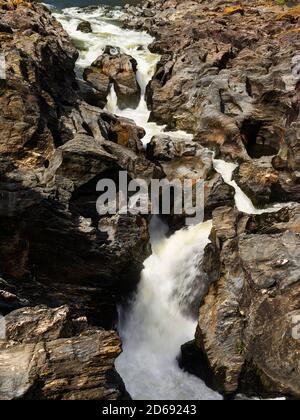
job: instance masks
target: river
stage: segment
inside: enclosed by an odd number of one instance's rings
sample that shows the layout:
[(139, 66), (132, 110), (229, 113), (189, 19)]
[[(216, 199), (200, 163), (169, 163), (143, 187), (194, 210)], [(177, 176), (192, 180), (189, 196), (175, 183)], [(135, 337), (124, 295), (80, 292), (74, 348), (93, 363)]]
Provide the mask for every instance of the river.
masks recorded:
[[(123, 352), (116, 362), (116, 367), (133, 399), (158, 400), (219, 400), (221, 396), (208, 388), (200, 379), (185, 372), (179, 368), (177, 360), (181, 345), (194, 337), (197, 320), (186, 316), (181, 309), (182, 299), (189, 299), (198, 278), (198, 267), (211, 230), (211, 221), (181, 230), (170, 237), (166, 237), (167, 229), (159, 219), (153, 218), (151, 225), (151, 237), (153, 253), (145, 262), (137, 292), (130, 305), (125, 308), (120, 308), (120, 317), (119, 330), (123, 343)], [(72, 8), (56, 11), (56, 16), (70, 35), (79, 49), (80, 55), (77, 64), (77, 70), (79, 74), (99, 56), (106, 45), (119, 46), (121, 51), (134, 57), (138, 63), (138, 79), (142, 92), (140, 102), (136, 110), (129, 109), (119, 110), (114, 89), (110, 93), (107, 106), (108, 111), (134, 119), (137, 124), (144, 127), (146, 131), (144, 144), (150, 141), (152, 136), (164, 131), (164, 127), (148, 122), (149, 114), (144, 98), (145, 89), (154, 72), (160, 56), (150, 53), (147, 47), (154, 40), (146, 33), (122, 29), (119, 20), (121, 12), (119, 8), (110, 8), (109, 12), (100, 2), (96, 2), (99, 7), (90, 9)], [(247, 213), (256, 213), (270, 210), (257, 210), (249, 199), (231, 178), (236, 165), (219, 160), (214, 160), (215, 168), (223, 177), (226, 182), (234, 187), (236, 192), (236, 202), (238, 209)], [(84, 19), (91, 23), (93, 32), (88, 34), (77, 31), (77, 24)], [(56, 6), (84, 6), (91, 1), (56, 1)], [(110, 6), (124, 3), (120, 1), (106, 1)], [(191, 136), (185, 133), (179, 132), (171, 135)], [(277, 210), (276, 205), (272, 210)]]

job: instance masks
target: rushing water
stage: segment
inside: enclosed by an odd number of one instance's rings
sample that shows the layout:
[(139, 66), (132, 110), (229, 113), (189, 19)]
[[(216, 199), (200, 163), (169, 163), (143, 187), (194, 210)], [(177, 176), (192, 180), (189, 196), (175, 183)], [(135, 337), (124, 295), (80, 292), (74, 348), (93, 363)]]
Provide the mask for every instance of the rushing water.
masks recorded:
[(127, 389), (134, 399), (144, 399), (157, 400), (161, 399), (180, 400), (187, 400), (220, 399), (221, 397), (209, 389), (197, 378), (182, 371), (178, 366), (177, 357), (182, 344), (194, 337), (196, 320), (184, 316), (181, 307), (181, 302), (191, 296), (198, 276), (197, 268), (205, 247), (211, 230), (211, 222), (207, 222), (176, 233), (168, 239), (162, 234), (163, 230), (159, 223), (152, 227), (152, 244), (153, 254), (145, 261), (145, 265), (139, 285), (136, 298), (132, 304), (130, 311), (121, 316), (120, 328), (122, 335), (124, 351), (117, 361), (116, 367), (125, 381)]
[[(177, 358), (181, 345), (193, 338), (197, 321), (186, 316), (181, 304), (192, 298), (195, 282), (200, 281), (198, 268), (211, 230), (211, 221), (179, 231), (167, 239), (165, 226), (156, 218), (152, 218), (151, 229), (152, 255), (146, 260), (136, 295), (126, 311), (121, 308), (119, 329), (123, 342), (123, 352), (116, 362), (116, 367), (123, 379), (129, 392), (134, 399), (198, 400), (205, 399), (222, 399), (219, 395), (211, 390), (199, 379), (181, 370), (178, 366)], [(99, 56), (107, 45), (120, 47), (121, 51), (134, 57), (138, 64), (138, 81), (141, 87), (142, 95), (137, 109), (118, 110), (115, 90), (111, 88), (106, 110), (132, 119), (146, 130), (145, 143), (149, 142), (152, 136), (164, 132), (164, 127), (148, 122), (149, 113), (144, 97), (146, 87), (154, 72), (159, 56), (150, 53), (147, 47), (153, 40), (147, 33), (122, 29), (118, 21), (121, 13), (120, 9), (110, 9), (100, 6), (92, 9), (71, 8), (56, 12), (56, 16), (61, 22), (76, 44), (80, 53), (76, 68), (79, 74)], [(236, 192), (235, 198), (238, 209), (247, 213), (260, 213), (271, 209), (257, 210), (249, 199), (232, 179), (232, 174), (237, 165), (214, 159), (214, 166), (228, 184), (233, 186)], [(91, 23), (93, 32), (88, 34), (77, 31), (78, 22), (86, 19)], [(171, 135), (190, 138), (189, 134), (178, 132)], [(73, 4), (87, 4), (83, 0), (79, 2), (69, 1)], [(53, 2), (62, 6), (65, 1)], [(119, 2), (106, 2), (111, 4), (115, 3), (123, 4)]]
[[(134, 399), (167, 399), (171, 400), (190, 399), (222, 399), (219, 395), (211, 390), (199, 379), (181, 370), (178, 365), (177, 358), (182, 344), (194, 338), (196, 320), (183, 315), (181, 304), (192, 296), (196, 281), (199, 281), (197, 269), (211, 230), (210, 222), (179, 231), (167, 239), (165, 228), (159, 220), (154, 218), (151, 225), (152, 256), (146, 260), (136, 295), (128, 311), (120, 310), (120, 332), (123, 342), (123, 352), (116, 362), (116, 367), (123, 379), (129, 392)], [(134, 57), (138, 63), (138, 81), (141, 87), (141, 99), (137, 109), (118, 110), (117, 100), (113, 87), (108, 98), (107, 110), (132, 119), (146, 130), (146, 135), (143, 140), (145, 144), (150, 141), (151, 137), (164, 131), (164, 127), (148, 122), (149, 112), (144, 97), (146, 87), (154, 72), (159, 56), (150, 53), (147, 47), (153, 40), (147, 33), (121, 29), (118, 21), (121, 12), (117, 9), (108, 13), (106, 8), (100, 7), (96, 9), (87, 9), (69, 8), (55, 14), (79, 48), (80, 55), (77, 65), (78, 72), (92, 63), (103, 51), (106, 45), (117, 46), (124, 52)], [(92, 24), (93, 33), (87, 34), (77, 31), (78, 22), (86, 19)], [(188, 134), (180, 132), (171, 135), (190, 138)]]
[(247, 214), (261, 214), (269, 212), (275, 212), (288, 205), (289, 204), (275, 204), (270, 207), (261, 209), (256, 209), (251, 200), (242, 190), (233, 179), (233, 171), (239, 166), (236, 164), (217, 159), (214, 159), (214, 167), (217, 172), (220, 173), (223, 179), (226, 183), (234, 188), (235, 192), (235, 203), (238, 210)]

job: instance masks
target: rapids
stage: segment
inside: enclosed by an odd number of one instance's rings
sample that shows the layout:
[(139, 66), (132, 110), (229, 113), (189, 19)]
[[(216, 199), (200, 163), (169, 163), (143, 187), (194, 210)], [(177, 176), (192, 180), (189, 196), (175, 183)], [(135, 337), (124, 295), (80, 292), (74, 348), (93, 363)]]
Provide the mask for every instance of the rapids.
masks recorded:
[[(208, 222), (179, 231), (167, 238), (167, 228), (157, 217), (153, 217), (151, 224), (151, 240), (153, 253), (145, 262), (137, 292), (128, 306), (120, 308), (119, 330), (123, 343), (123, 352), (116, 362), (116, 367), (133, 399), (160, 400), (186, 400), (222, 399), (220, 395), (211, 390), (199, 379), (185, 372), (179, 368), (177, 360), (181, 345), (194, 337), (197, 320), (185, 315), (182, 309), (182, 301), (190, 299), (199, 277), (198, 269), (205, 247), (208, 243), (212, 224)], [(151, 53), (147, 47), (153, 40), (148, 33), (122, 29), (119, 20), (122, 12), (119, 8), (109, 9), (103, 6), (91, 9), (70, 8), (60, 11), (56, 11), (55, 15), (73, 39), (80, 53), (77, 65), (78, 75), (99, 56), (107, 45), (120, 47), (121, 51), (134, 57), (138, 63), (138, 81), (141, 87), (141, 99), (137, 109), (118, 110), (116, 94), (112, 87), (108, 100), (107, 111), (132, 119), (146, 130), (146, 135), (143, 139), (145, 146), (154, 135), (164, 132), (164, 127), (148, 122), (150, 113), (144, 98), (146, 87), (154, 73), (159, 56)], [(257, 210), (249, 199), (232, 179), (232, 174), (237, 165), (214, 159), (214, 167), (222, 176), (225, 182), (234, 187), (236, 204), (239, 210), (248, 213), (259, 213), (278, 210), (278, 205), (271, 209)], [(77, 26), (84, 19), (91, 23), (93, 32), (87, 34), (76, 30)], [(191, 138), (189, 134), (181, 132), (171, 133), (175, 136)]]

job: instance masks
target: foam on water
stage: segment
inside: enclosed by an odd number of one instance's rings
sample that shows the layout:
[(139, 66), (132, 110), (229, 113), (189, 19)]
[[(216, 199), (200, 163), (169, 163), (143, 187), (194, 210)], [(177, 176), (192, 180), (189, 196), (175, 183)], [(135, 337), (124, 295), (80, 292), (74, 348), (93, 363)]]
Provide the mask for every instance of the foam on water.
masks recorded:
[[(117, 105), (117, 98), (113, 87), (111, 88), (106, 109), (111, 112), (124, 117), (132, 119), (140, 126), (145, 129), (146, 134), (142, 141), (146, 145), (151, 139), (155, 135), (165, 132), (165, 127), (149, 122), (150, 112), (148, 109), (145, 99), (146, 88), (154, 73), (159, 59), (159, 55), (149, 52), (148, 45), (154, 40), (148, 33), (122, 29), (118, 20), (123, 12), (117, 9), (113, 9), (108, 12), (107, 7), (100, 7), (92, 10), (87, 9), (71, 8), (63, 10), (62, 13), (56, 13), (55, 15), (62, 24), (73, 40), (79, 51), (79, 58), (77, 62), (77, 71), (80, 76), (83, 69), (91, 65), (103, 52), (106, 46), (109, 45), (120, 48), (122, 53), (128, 54), (134, 57), (138, 64), (137, 79), (141, 89), (141, 99), (137, 109), (130, 109), (120, 110)], [(92, 33), (83, 33), (77, 30), (78, 24), (84, 20), (90, 22), (92, 27)], [(172, 136), (184, 138), (190, 138), (193, 136), (181, 131), (175, 133), (171, 132)]]
[(180, 287), (182, 293), (187, 295), (197, 279), (198, 273), (197, 268), (205, 247), (211, 230), (211, 221), (179, 231), (168, 239), (158, 234), (163, 230), (159, 224), (152, 228), (152, 243), (153, 253), (145, 262), (145, 266), (135, 299), (132, 304), (130, 312), (122, 313), (120, 327), (124, 347), (124, 351), (118, 359), (116, 365), (118, 370), (125, 382), (127, 389), (134, 399), (154, 399), (187, 400), (222, 399), (219, 395), (208, 388), (197, 378), (182, 371), (178, 366), (177, 358), (181, 345), (194, 337), (196, 321), (191, 318), (184, 316), (180, 308), (178, 296), (173, 293), (175, 288)]

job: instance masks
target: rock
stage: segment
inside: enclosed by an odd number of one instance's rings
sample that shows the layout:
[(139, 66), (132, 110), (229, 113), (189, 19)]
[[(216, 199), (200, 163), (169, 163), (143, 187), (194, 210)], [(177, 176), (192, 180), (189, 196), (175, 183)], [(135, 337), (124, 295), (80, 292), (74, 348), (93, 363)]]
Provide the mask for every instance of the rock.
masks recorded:
[(102, 56), (93, 62), (91, 66), (84, 71), (84, 79), (90, 83), (93, 87), (107, 95), (108, 93), (110, 84), (113, 83), (118, 99), (118, 106), (120, 109), (129, 108), (137, 108), (140, 98), (141, 90), (136, 78), (137, 64), (136, 60), (132, 57), (126, 54), (123, 54), (118, 48), (107, 46)]
[[(144, 11), (130, 14), (130, 9), (124, 23), (127, 27), (147, 30), (156, 39), (150, 47), (151, 51), (162, 55), (157, 69), (147, 89), (147, 100), (151, 113), (151, 119), (172, 129), (181, 129), (192, 133), (197, 141), (215, 151), (217, 156), (233, 161), (244, 162), (272, 156), (273, 170), (278, 171), (279, 181), (276, 186), (276, 197), (286, 201), (299, 190), (299, 123), (299, 71), (299, 56), (298, 5), (285, 10), (280, 5), (260, 0), (253, 2), (242, 0), (236, 6), (224, 1), (195, 0), (183, 2), (179, 0), (166, 1), (150, 0), (144, 10), (155, 11), (155, 15), (149, 19)], [(264, 181), (262, 185), (257, 187), (261, 192), (265, 190)], [(270, 197), (267, 192), (264, 202)]]
[(89, 67), (84, 70), (83, 78), (91, 88), (96, 90), (98, 93), (100, 100), (100, 101), (101, 106), (103, 109), (107, 102), (107, 98), (110, 90), (110, 78), (106, 75), (99, 71), (94, 67)]
[(292, 172), (284, 172), (275, 170), (270, 159), (262, 158), (261, 159), (241, 164), (236, 171), (234, 175), (234, 178), (242, 189), (251, 199), (255, 206), (260, 207), (271, 203), (282, 202), (300, 202), (300, 190), (297, 178), (297, 174)]
[[(71, 319), (68, 307), (63, 307), (52, 309), (41, 307), (33, 307), (25, 308), (12, 312), (5, 317), (6, 327), (6, 340), (0, 340), (0, 397), (5, 400), (28, 399), (35, 399), (68, 400), (81, 399), (85, 400), (94, 399), (98, 400), (128, 398), (124, 386), (113, 365), (115, 358), (121, 353), (120, 340), (115, 331), (109, 331), (93, 328), (88, 328), (85, 319)], [(109, 383), (106, 377), (110, 377)]]
[(77, 27), (77, 31), (80, 31), (84, 33), (90, 33), (92, 32), (92, 28), (90, 22), (86, 21), (83, 21), (79, 23)]
[[(213, 155), (211, 151), (205, 148), (187, 136), (178, 136), (174, 134), (174, 137), (162, 134), (163, 135), (154, 136), (151, 141), (147, 146), (146, 154), (149, 159), (161, 166), (169, 181), (188, 179), (195, 181), (203, 181), (204, 189), (204, 216), (206, 220), (211, 219), (212, 210), (219, 206), (226, 205), (233, 205), (234, 201), (234, 192), (233, 188), (224, 183), (220, 175), (216, 173), (213, 167)], [(181, 217), (174, 215), (172, 222), (173, 225), (180, 226)], [(183, 214), (183, 220), (187, 215)]]
[(205, 382), (207, 386), (212, 389), (217, 390), (219, 389), (219, 384), (215, 381), (218, 379), (211, 374), (211, 370), (208, 364), (207, 360), (205, 356), (197, 346), (194, 339), (191, 341), (186, 343), (181, 346), (181, 354), (179, 360), (179, 366), (187, 372), (200, 378)]
[(13, 32), (10, 26), (3, 23), (0, 23), (0, 32), (3, 32), (12, 34)]
[(82, 99), (90, 105), (95, 107), (104, 108), (106, 104), (107, 97), (109, 90), (109, 85), (107, 85), (103, 91), (101, 86), (99, 86), (99, 89), (94, 88), (90, 83), (86, 82), (83, 80), (77, 80), (77, 83)]
[[(239, 213), (234, 209), (220, 208), (214, 212), (212, 242), (215, 252), (219, 257), (219, 262), (206, 265), (208, 275), (213, 283), (201, 306), (196, 341), (198, 348), (202, 350), (217, 381), (221, 385), (218, 389), (228, 394), (238, 392), (252, 395), (257, 394), (265, 397), (280, 396), (291, 396), (300, 398), (298, 353), (300, 344), (294, 333), (297, 326), (296, 320), (299, 315), (299, 220), (300, 209), (298, 205), (277, 212), (255, 216), (247, 216)], [(206, 252), (204, 264), (208, 257)]]

